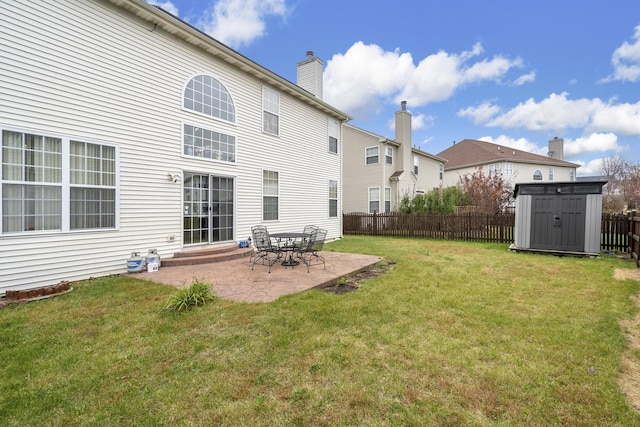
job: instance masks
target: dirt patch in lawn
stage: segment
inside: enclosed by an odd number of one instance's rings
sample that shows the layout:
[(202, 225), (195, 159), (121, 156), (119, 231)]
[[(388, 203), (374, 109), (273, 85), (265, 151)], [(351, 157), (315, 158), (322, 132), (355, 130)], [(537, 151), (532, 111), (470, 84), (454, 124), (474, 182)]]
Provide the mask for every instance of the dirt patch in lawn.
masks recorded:
[[(626, 320), (622, 322), (622, 326), (629, 343), (629, 350), (623, 355), (622, 362), (622, 368), (620, 373), (619, 382), (620, 387), (628, 402), (636, 411), (640, 412), (640, 361), (637, 356), (640, 349), (640, 312), (632, 319)], [(624, 280), (631, 279), (640, 281), (640, 268), (635, 270), (629, 269), (616, 269), (614, 272), (614, 278), (618, 280)], [(640, 295), (636, 295), (632, 297), (639, 308), (640, 306)]]
[(375, 264), (357, 273), (341, 277), (335, 285), (324, 287), (320, 290), (327, 292), (330, 292), (338, 294), (343, 294), (357, 290), (361, 282), (367, 280), (377, 277), (386, 273), (395, 263), (386, 260)]

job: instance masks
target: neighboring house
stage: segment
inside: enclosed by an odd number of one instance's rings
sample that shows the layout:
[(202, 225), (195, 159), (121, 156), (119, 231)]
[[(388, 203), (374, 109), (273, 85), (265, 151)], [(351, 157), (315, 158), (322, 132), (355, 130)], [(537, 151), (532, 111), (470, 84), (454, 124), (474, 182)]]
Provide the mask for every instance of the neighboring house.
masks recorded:
[[(23, 289), (127, 271), (126, 261), (134, 251), (145, 255), (149, 249), (157, 249), (161, 257), (171, 257), (176, 253), (249, 238), (252, 225), (266, 224), (271, 231), (301, 231), (308, 223), (327, 229), (329, 238), (341, 237), (341, 153), (336, 148), (341, 142), (342, 123), (350, 118), (304, 89), (266, 69), (164, 11), (139, 0), (91, 0), (71, 2), (18, 0), (3, 2), (0, 20), (0, 99), (1, 168), (0, 295), (7, 289)], [(305, 66), (318, 67), (312, 57), (299, 65), (304, 74)]]
[(343, 152), (344, 160), (343, 189), (343, 209), (344, 213), (357, 212), (388, 212), (396, 210), (401, 199), (405, 196), (413, 197), (417, 194), (425, 193), (442, 184), (445, 160), (413, 147), (411, 141), (411, 116), (403, 100), (400, 111), (395, 113), (395, 125), (396, 139), (392, 140), (348, 124), (343, 125)]
[(505, 181), (513, 186), (517, 183), (523, 183), (539, 181), (545, 182), (558, 181), (576, 181), (576, 169), (581, 165), (563, 161), (563, 139), (555, 138), (549, 141), (549, 156), (543, 156), (487, 142), (468, 139), (455, 143), (447, 149), (437, 155), (446, 159), (444, 187), (454, 186), (459, 183), (462, 176), (473, 173), (480, 169), (486, 173), (501, 173)]

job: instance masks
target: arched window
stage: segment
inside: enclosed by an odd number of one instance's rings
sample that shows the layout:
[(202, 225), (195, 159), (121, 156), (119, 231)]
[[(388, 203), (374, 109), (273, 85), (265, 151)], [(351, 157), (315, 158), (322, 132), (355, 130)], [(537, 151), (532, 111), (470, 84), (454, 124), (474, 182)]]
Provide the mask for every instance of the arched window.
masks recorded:
[(235, 107), (232, 99), (229, 93), (224, 86), (219, 81), (212, 77), (207, 75), (197, 75), (191, 79), (185, 88), (183, 99), (183, 104), (184, 108), (226, 121), (235, 122)]
[(533, 176), (533, 180), (542, 180), (543, 176), (541, 171), (537, 169), (536, 171), (535, 169)]

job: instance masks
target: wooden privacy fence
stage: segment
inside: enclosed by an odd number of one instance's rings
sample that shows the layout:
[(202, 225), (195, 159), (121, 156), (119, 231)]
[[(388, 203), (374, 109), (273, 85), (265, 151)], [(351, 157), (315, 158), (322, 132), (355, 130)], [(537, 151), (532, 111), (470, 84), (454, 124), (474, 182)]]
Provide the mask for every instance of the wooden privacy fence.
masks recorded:
[(343, 234), (390, 236), (418, 237), (439, 239), (510, 243), (514, 241), (514, 230), (515, 218), (514, 214), (508, 214), (490, 215), (479, 213), (447, 214), (421, 213), (412, 214), (390, 213), (373, 214), (361, 213), (343, 214)]
[(630, 217), (629, 220), (629, 234), (628, 232), (629, 239), (631, 256), (635, 259), (637, 267), (640, 267), (640, 215), (635, 215)]
[[(353, 213), (343, 214), (343, 234), (409, 237), (418, 237), (440, 239), (508, 243), (514, 243), (515, 214), (511, 213), (492, 215), (474, 212), (455, 214), (441, 214), (427, 213), (413, 214), (389, 213), (374, 214), (362, 213)], [(601, 251), (630, 252), (637, 261), (640, 250), (640, 216), (603, 214), (602, 218)]]

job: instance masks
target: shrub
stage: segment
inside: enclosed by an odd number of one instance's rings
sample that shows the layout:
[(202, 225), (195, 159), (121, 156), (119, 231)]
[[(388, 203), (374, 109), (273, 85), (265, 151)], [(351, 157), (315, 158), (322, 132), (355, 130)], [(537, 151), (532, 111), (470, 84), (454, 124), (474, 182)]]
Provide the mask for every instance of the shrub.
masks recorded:
[(169, 298), (163, 309), (169, 311), (175, 311), (179, 312), (189, 310), (195, 306), (204, 305), (215, 298), (211, 292), (211, 288), (209, 284), (196, 280), (194, 280), (190, 287), (179, 290)]

